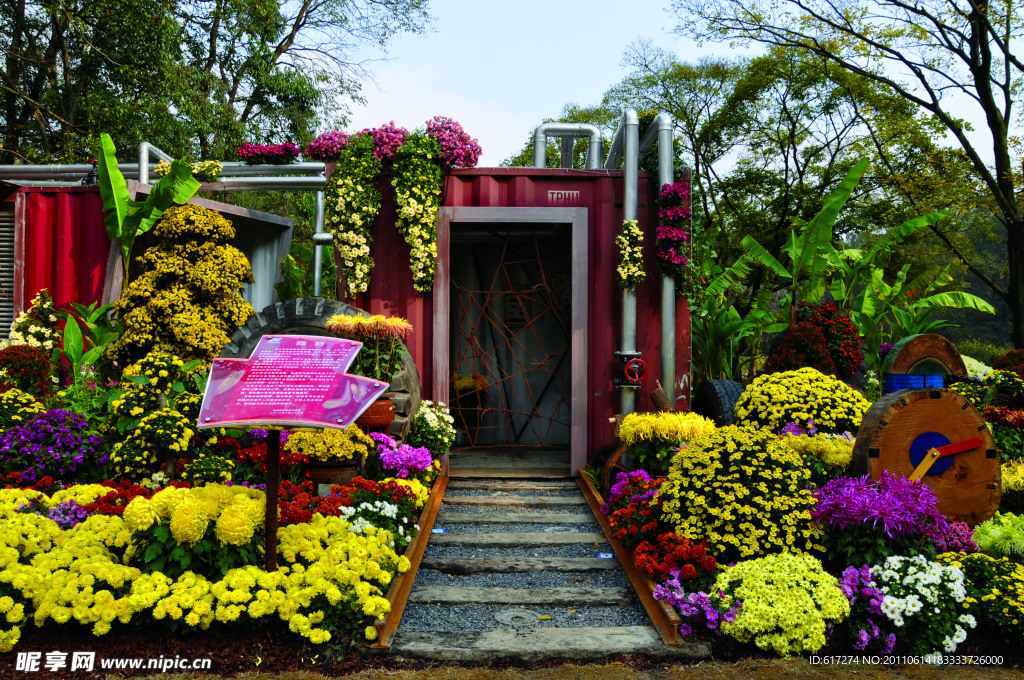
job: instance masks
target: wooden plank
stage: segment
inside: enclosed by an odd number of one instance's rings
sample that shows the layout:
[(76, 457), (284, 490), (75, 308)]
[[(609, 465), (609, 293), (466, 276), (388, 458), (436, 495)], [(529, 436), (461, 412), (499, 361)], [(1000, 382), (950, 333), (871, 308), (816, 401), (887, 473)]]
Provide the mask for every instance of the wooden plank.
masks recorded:
[(580, 474), (576, 479), (596, 518), (604, 531), (605, 538), (612, 547), (653, 624), (666, 645), (683, 645), (687, 644), (679, 634), (679, 627), (682, 621), (677, 612), (668, 604), (653, 597), (654, 584), (632, 562), (632, 553), (613, 536), (607, 517), (598, 510), (603, 500), (591, 483), (587, 475), (580, 469)]
[(486, 604), (562, 606), (570, 605), (591, 606), (624, 606), (630, 601), (628, 589), (619, 587), (599, 588), (575, 587), (552, 588), (464, 587), (446, 585), (419, 587), (409, 598), (413, 603), (461, 605)]
[(543, 533), (523, 532), (521, 533), (478, 533), (456, 534), (436, 534), (431, 537), (431, 541), (434, 545), (444, 547), (545, 547), (584, 544), (606, 544), (605, 534), (588, 532), (574, 533), (567, 532), (559, 533)]
[(535, 571), (564, 572), (572, 573), (598, 571), (621, 570), (621, 566), (616, 559), (547, 557), (537, 558), (514, 557), (506, 558), (464, 558), (424, 557), (420, 565), (420, 569), (431, 569), (451, 574), (502, 573), (518, 573)]
[(438, 515), (437, 521), (446, 524), (478, 524), (485, 523), (507, 524), (507, 522), (541, 524), (588, 524), (595, 521), (589, 513), (557, 512), (546, 512), (526, 511), (510, 508), (511, 509), (495, 512), (455, 512), (442, 510)]
[(544, 468), (538, 467), (460, 467), (456, 460), (451, 466), (449, 474), (452, 478), (470, 479), (475, 478), (499, 478), (532, 479), (541, 478), (562, 479), (571, 477), (568, 463), (564, 466)]
[(445, 499), (445, 506), (468, 506), (473, 507), (488, 506), (539, 507), (561, 506), (570, 505), (586, 505), (586, 499), (574, 496), (550, 496), (546, 497), (504, 496), (453, 496)]
[(419, 532), (416, 538), (407, 548), (405, 554), (410, 561), (410, 567), (408, 571), (395, 577), (392, 581), (386, 596), (391, 605), (391, 610), (385, 619), (376, 621), (377, 639), (373, 646), (377, 649), (390, 649), (395, 634), (398, 628), (426, 547), (431, 537), (431, 531), (445, 491), (448, 479), (445, 474), (440, 474), (434, 483), (429, 500), (424, 507), (418, 524)]

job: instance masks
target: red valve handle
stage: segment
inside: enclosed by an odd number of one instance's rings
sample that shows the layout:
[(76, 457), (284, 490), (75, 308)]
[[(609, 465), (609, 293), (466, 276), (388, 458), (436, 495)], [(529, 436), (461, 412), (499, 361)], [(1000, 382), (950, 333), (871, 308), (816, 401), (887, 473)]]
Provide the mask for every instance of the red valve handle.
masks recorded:
[(641, 383), (646, 375), (647, 369), (646, 363), (641, 358), (634, 358), (626, 363), (624, 369), (626, 379), (632, 383)]

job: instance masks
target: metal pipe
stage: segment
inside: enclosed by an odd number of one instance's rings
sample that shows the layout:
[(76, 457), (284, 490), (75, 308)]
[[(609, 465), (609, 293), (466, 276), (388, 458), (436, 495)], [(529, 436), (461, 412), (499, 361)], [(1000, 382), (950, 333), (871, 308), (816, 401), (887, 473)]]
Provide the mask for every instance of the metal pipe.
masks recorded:
[(536, 128), (534, 139), (534, 167), (543, 168), (546, 164), (547, 137), (570, 137), (574, 139), (585, 136), (589, 137), (587, 158), (586, 165), (587, 169), (600, 169), (603, 144), (600, 130), (594, 125), (582, 123), (570, 123), (551, 122), (543, 123)]
[[(314, 241), (314, 261), (313, 284), (313, 297), (320, 297), (321, 282), (322, 274), (322, 247)], [(314, 234), (319, 234), (323, 232), (324, 222), (324, 191), (320, 190), (315, 192)]]
[[(661, 367), (662, 385), (669, 392), (668, 396), (674, 407), (676, 391), (675, 379), (676, 345), (675, 329), (676, 325), (675, 308), (675, 277), (662, 274), (661, 308)], [(660, 112), (652, 122), (641, 141), (639, 150), (641, 154), (656, 140), (658, 144), (658, 167), (659, 187), (674, 183), (674, 158), (673, 127), (671, 117), (667, 112)]]
[[(89, 164), (43, 165), (15, 164), (17, 165), (0, 165), (0, 179), (35, 180), (55, 179), (60, 180), (68, 180), (81, 179), (88, 175), (92, 168)], [(227, 162), (223, 164), (222, 177), (293, 176), (299, 175), (310, 176), (325, 172), (325, 164), (321, 162), (306, 162), (283, 165), (258, 165), (252, 166), (242, 163)], [(140, 163), (119, 163), (118, 167), (125, 179), (138, 179), (140, 175)], [(155, 171), (156, 163), (146, 163), (147, 177)]]
[(222, 177), (216, 185), (216, 191), (243, 191), (266, 190), (282, 190), (286, 191), (305, 190), (319, 191), (326, 187), (327, 179), (322, 176), (277, 176), (275, 177)]
[[(625, 109), (619, 127), (622, 132), (625, 153), (623, 162), (624, 186), (623, 221), (637, 220), (638, 212), (639, 130), (637, 113), (631, 109)], [(636, 351), (636, 295), (635, 286), (623, 292), (622, 313), (622, 351), (627, 353)], [(625, 415), (635, 411), (635, 390), (625, 387), (621, 392), (621, 402), (620, 413)]]
[(573, 152), (575, 144), (575, 138), (565, 137), (561, 137), (561, 160), (560, 167), (571, 169), (573, 166)]
[(299, 162), (284, 164), (268, 164), (252, 165), (241, 162), (222, 162), (221, 177), (232, 176), (242, 177), (265, 176), (318, 175), (326, 173), (326, 166), (324, 162)]
[(138, 181), (143, 184), (149, 184), (148, 179), (149, 165), (148, 163), (150, 146), (148, 142), (142, 141), (138, 147), (138, 164), (137, 169), (138, 175)]

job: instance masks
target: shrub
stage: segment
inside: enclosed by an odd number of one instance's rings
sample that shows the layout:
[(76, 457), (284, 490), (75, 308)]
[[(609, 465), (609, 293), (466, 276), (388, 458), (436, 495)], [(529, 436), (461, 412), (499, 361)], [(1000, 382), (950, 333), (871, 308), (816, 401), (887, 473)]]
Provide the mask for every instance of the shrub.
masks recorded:
[(758, 376), (742, 393), (735, 407), (735, 415), (740, 424), (766, 428), (777, 433), (789, 422), (805, 422), (812, 419), (820, 432), (839, 434), (858, 431), (864, 413), (871, 406), (857, 391), (837, 379), (827, 376), (812, 368), (803, 368), (798, 370)]
[(232, 472), (235, 466), (234, 462), (224, 457), (208, 451), (202, 451), (192, 460), (187, 463), (181, 473), (181, 479), (197, 486), (209, 483), (223, 483), (232, 480)]
[(1011, 371), (1017, 374), (1024, 379), (1024, 349), (1012, 349), (1002, 355), (994, 361), (993, 368), (997, 370)]
[(865, 359), (860, 349), (861, 340), (855, 327), (846, 314), (841, 311), (832, 303), (822, 303), (816, 304), (798, 303), (796, 317), (798, 322), (810, 324), (819, 328), (824, 338), (838, 377), (843, 380), (850, 380), (860, 369)]
[(1009, 347), (974, 339), (967, 339), (956, 344), (956, 349), (962, 355), (968, 355), (977, 359), (985, 364), (991, 365), (1001, 356), (1006, 353)]
[(967, 612), (975, 617), (979, 624), (995, 631), (1006, 643), (1017, 644), (1024, 636), (1024, 566), (1005, 557), (997, 558), (981, 553), (964, 554), (950, 551), (937, 557), (940, 563), (961, 569), (964, 574), (964, 584), (966, 591), (965, 603)]
[(993, 370), (980, 381), (964, 380), (952, 383), (949, 387), (969, 400), (980, 412), (990, 406), (1008, 407), (1013, 410), (1024, 409), (1024, 381), (1016, 373), (1008, 371)]
[(790, 327), (783, 342), (774, 350), (764, 370), (765, 374), (796, 370), (805, 367), (811, 367), (826, 375), (835, 375), (837, 371), (824, 336), (820, 328), (809, 322), (801, 322)]
[(176, 458), (187, 450), (195, 431), (193, 427), (194, 421), (183, 416), (179, 411), (169, 408), (150, 411), (127, 436), (115, 445), (109, 459), (114, 471), (115, 476), (136, 479), (150, 475), (159, 470), (168, 457)]
[(1000, 450), (1003, 461), (1024, 459), (1024, 411), (1011, 409), (1004, 407), (985, 407), (983, 413), (984, 420), (989, 423), (996, 447)]
[(28, 345), (11, 345), (0, 349), (0, 391), (5, 391), (13, 388), (23, 391), (41, 399), (46, 399), (52, 394), (54, 381), (51, 374), (50, 353), (40, 347), (35, 347)]
[(921, 481), (914, 482), (885, 470), (877, 481), (873, 481), (866, 475), (860, 478), (841, 477), (831, 481), (814, 493), (818, 501), (810, 513), (815, 521), (827, 529), (825, 543), (831, 560), (838, 565), (879, 563), (890, 555), (922, 552), (934, 558), (934, 542), (947, 528), (947, 522), (937, 508), (938, 500), (931, 488)]
[(159, 243), (147, 249), (139, 261), (143, 272), (133, 280), (113, 307), (120, 318), (124, 329), (120, 337), (107, 348), (108, 356), (122, 369), (155, 350), (187, 360), (196, 359), (206, 362), (217, 356), (228, 342), (231, 333), (254, 312), (238, 291), (244, 283), (253, 281), (251, 268), (243, 253), (227, 243), (235, 236), (235, 230), (229, 221), (214, 211), (194, 205), (169, 207), (152, 231)]
[(1000, 508), (1001, 512), (1012, 512), (1016, 514), (1024, 514), (1024, 460), (1007, 461), (1002, 465), (1001, 472), (1002, 496)]
[(977, 526), (974, 531), (973, 538), (979, 550), (995, 557), (1008, 557), (1019, 560), (1024, 554), (1024, 515), (997, 512), (993, 517)]
[(957, 567), (944, 565), (920, 555), (911, 557), (889, 556), (881, 566), (871, 568), (878, 587), (885, 595), (880, 607), (883, 614), (899, 628), (897, 651), (916, 655), (951, 654), (967, 636), (966, 629), (975, 627), (976, 621), (972, 615), (961, 613), (966, 595), (963, 572)]
[(657, 476), (667, 474), (673, 456), (680, 447), (714, 430), (715, 426), (712, 420), (696, 413), (676, 413), (658, 412), (656, 413), (632, 413), (625, 416), (619, 426), (618, 435), (621, 442), (629, 447), (635, 466), (644, 469)]
[(850, 606), (835, 577), (825, 572), (818, 560), (808, 555), (778, 554), (739, 563), (718, 576), (712, 589), (721, 607), (738, 600), (741, 604), (735, 620), (721, 622), (721, 631), (743, 642), (753, 641), (759, 648), (773, 651), (786, 657), (805, 652), (816, 652), (826, 644), (826, 632), (829, 625), (837, 623), (849, 615)]
[(817, 550), (819, 533), (811, 524), (808, 509), (814, 502), (813, 494), (806, 488), (810, 473), (795, 450), (783, 446), (771, 432), (745, 427), (729, 426), (714, 431), (681, 450), (673, 460), (668, 478), (661, 488), (656, 501), (663, 503), (663, 520), (673, 527), (678, 535), (697, 541), (706, 539), (711, 552), (722, 562), (779, 552)]

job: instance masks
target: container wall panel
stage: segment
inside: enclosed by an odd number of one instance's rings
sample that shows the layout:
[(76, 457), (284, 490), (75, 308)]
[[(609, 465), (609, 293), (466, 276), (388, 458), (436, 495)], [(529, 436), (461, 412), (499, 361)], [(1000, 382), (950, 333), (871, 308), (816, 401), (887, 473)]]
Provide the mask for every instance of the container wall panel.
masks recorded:
[(72, 301), (87, 304), (101, 299), (110, 244), (102, 219), (102, 204), (97, 187), (75, 187), (47, 188), (31, 187), (20, 190), (15, 199), (15, 270), (14, 301), (15, 313), (25, 309), (39, 290), (47, 288), (58, 307), (68, 306)]
[[(612, 385), (618, 366), (612, 354), (621, 347), (622, 292), (617, 285), (616, 270), (620, 259), (614, 241), (622, 226), (624, 182), (621, 172), (522, 168), (482, 168), (454, 171), (448, 176), (442, 203), (443, 207), (518, 208), (587, 207), (589, 222), (587, 340), (589, 358), (587, 372), (589, 395), (572, 395), (573, 399), (588, 399), (588, 446), (592, 452), (615, 441), (609, 418), (620, 412), (620, 390)], [(432, 395), (433, 358), (437, 352), (449, 352), (447, 347), (432, 347), (433, 293), (420, 296), (412, 288), (409, 270), (409, 250), (394, 226), (393, 194), (385, 187), (383, 208), (373, 231), (374, 242), (370, 252), (376, 263), (368, 293), (353, 302), (372, 312), (405, 316), (416, 328), (409, 346), (420, 372), (424, 395)], [(658, 188), (652, 176), (641, 173), (639, 191), (639, 221), (645, 233), (645, 269), (648, 278), (637, 286), (637, 346), (648, 366), (648, 376), (635, 397), (638, 411), (653, 410), (650, 396), (660, 375), (660, 314), (661, 276), (655, 252), (655, 236)], [(688, 309), (684, 302), (677, 305), (677, 372), (684, 367), (686, 372), (678, 373), (677, 380), (683, 380), (690, 364), (689, 319)], [(447, 247), (439, 248), (442, 258)]]

